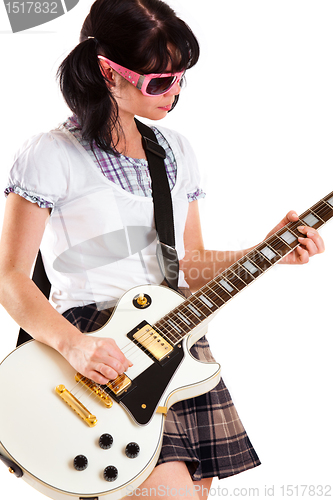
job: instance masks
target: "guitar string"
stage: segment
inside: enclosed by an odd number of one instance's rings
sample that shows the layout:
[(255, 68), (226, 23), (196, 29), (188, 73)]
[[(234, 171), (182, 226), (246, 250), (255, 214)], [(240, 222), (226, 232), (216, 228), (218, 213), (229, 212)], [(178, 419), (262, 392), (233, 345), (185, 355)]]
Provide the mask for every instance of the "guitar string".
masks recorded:
[[(164, 315), (166, 316), (157, 322), (155, 329), (157, 332), (162, 326), (162, 334), (166, 335), (166, 333), (171, 335), (177, 339), (177, 333), (183, 334), (181, 338), (185, 336), (187, 332), (183, 332), (183, 328), (180, 323), (179, 319), (185, 323), (181, 318), (177, 317), (173, 310), (170, 314)], [(277, 250), (273, 245), (277, 243), (279, 238), (283, 233), (286, 229), (292, 231), (292, 235), (297, 228), (296, 225), (300, 223), (300, 221), (295, 221), (297, 222), (290, 223), (286, 225), (265, 241), (261, 243), (267, 242), (267, 244)], [(134, 345), (136, 347), (133, 342), (129, 341), (124, 347), (123, 350), (124, 354), (126, 354), (129, 359), (131, 355), (130, 351), (134, 349), (134, 353), (131, 361), (133, 362), (135, 358), (140, 357), (140, 351), (135, 351)], [(200, 313), (207, 317), (205, 313), (203, 312), (203, 308), (207, 309), (207, 308), (203, 301), (195, 294), (186, 302), (194, 302), (198, 309), (199, 309)], [(246, 255), (250, 260), (256, 258), (257, 254), (259, 254), (261, 259), (263, 254), (256, 249), (253, 250)], [(209, 286), (212, 282), (214, 287), (216, 285), (220, 288), (222, 287), (215, 281), (219, 277), (215, 277), (214, 279), (209, 282), (206, 286), (214, 292), (218, 297), (219, 295), (213, 287)], [(269, 261), (270, 266), (262, 270), (258, 264), (260, 273), (256, 278), (255, 276), (254, 280), (275, 264)], [(171, 327), (173, 326), (167, 321), (171, 319), (167, 317), (171, 315), (172, 321), (176, 324), (177, 328), (179, 327), (181, 331), (177, 332), (178, 331)], [(320, 211), (326, 206), (331, 212), (331, 208), (326, 203), (322, 203), (324, 204), (316, 209)], [(321, 219), (321, 216), (314, 211), (314, 214), (318, 216), (321, 222), (318, 227), (321, 227), (326, 222)], [(94, 392), (90, 391), (86, 385), (86, 391), (89, 391), (90, 395), (94, 396), (97, 400), (98, 396)], [(236, 262), (235, 264), (229, 267), (230, 271), (234, 272), (235, 266), (239, 267)], [(306, 217), (312, 211), (309, 208), (308, 213), (306, 212), (299, 217)], [(188, 305), (181, 304), (177, 307), (175, 309), (181, 308), (183, 305), (182, 310), (185, 307), (189, 308)], [(214, 300), (211, 295), (210, 297), (215, 307), (219, 308), (220, 306), (214, 302)], [(193, 321), (188, 315), (184, 317), (193, 323)], [(207, 295), (203, 291), (204, 286), (200, 291), (205, 297)], [(215, 311), (208, 310), (208, 316)], [(95, 384), (102, 390), (103, 390), (101, 384)], [(80, 388), (85, 387), (79, 382), (76, 384), (80, 385)], [(221, 276), (229, 270), (226, 270), (218, 276)], [(278, 254), (280, 258), (277, 260), (280, 260), (284, 257)], [(141, 338), (147, 333), (145, 332), (142, 333)], [(327, 209), (326, 212), (320, 214), (322, 215), (326, 215)], [(236, 294), (240, 291), (236, 288)], [(292, 249), (289, 244), (286, 245)], [(300, 244), (298, 243), (294, 248)], [(153, 339), (151, 343), (155, 342)], [(233, 273), (236, 275), (237, 277), (237, 273)], [(277, 240), (275, 243), (274, 239)], [(283, 242), (284, 244), (287, 242)], [(246, 285), (250, 283), (246, 283)]]
[[(172, 335), (176, 334), (180, 332), (175, 332), (171, 325), (168, 324), (168, 316), (170, 316), (170, 312), (155, 325), (155, 329), (159, 331), (158, 325), (162, 325), (162, 334), (166, 332)], [(203, 307), (207, 309), (204, 304), (199, 298), (200, 297), (193, 296), (189, 298), (191, 299), (185, 302), (191, 302), (190, 306), (194, 303), (196, 307), (200, 310), (204, 317), (207, 317), (203, 311)], [(135, 347), (132, 342), (128, 342), (128, 343), (123, 349), (124, 354), (130, 359), (129, 352)], [(181, 308), (185, 314), (184, 308), (189, 309), (189, 304), (187, 303), (186, 304), (182, 304), (177, 308)], [(183, 331), (183, 329), (177, 317), (177, 326), (180, 326), (182, 337), (187, 333)], [(94, 392), (91, 392), (87, 387), (87, 391), (93, 396), (98, 397)], [(141, 340), (146, 335), (145, 331), (141, 336)], [(138, 350), (136, 358), (142, 353)], [(99, 387), (103, 390), (100, 384), (95, 384)], [(173, 320), (175, 321), (176, 317), (173, 314)], [(83, 387), (79, 381), (80, 389)], [(193, 319), (189, 319), (194, 325)], [(133, 355), (131, 361), (135, 361)], [(187, 311), (187, 317), (188, 318), (189, 311)], [(193, 314), (191, 314), (191, 318), (194, 318)], [(211, 281), (215, 282), (216, 278)], [(150, 342), (153, 343), (154, 339)], [(213, 311), (207, 311), (210, 313)], [(137, 368), (141, 368), (138, 365)], [(140, 337), (138, 339), (140, 342)], [(220, 289), (221, 287), (218, 285)], [(217, 308), (218, 306), (215, 304)]]

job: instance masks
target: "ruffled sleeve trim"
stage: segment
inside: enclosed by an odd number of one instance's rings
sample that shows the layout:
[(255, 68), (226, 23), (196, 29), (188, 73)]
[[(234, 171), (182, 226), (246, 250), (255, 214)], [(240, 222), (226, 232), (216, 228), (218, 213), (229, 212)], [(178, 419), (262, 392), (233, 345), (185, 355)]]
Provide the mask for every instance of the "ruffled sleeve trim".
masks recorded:
[(206, 195), (206, 193), (200, 188), (199, 187), (196, 191), (189, 193), (187, 193), (187, 197), (189, 202), (191, 202), (205, 197)]
[(19, 195), (29, 201), (33, 203), (37, 203), (40, 208), (49, 208), (53, 209), (54, 207), (54, 203), (44, 199), (41, 197), (33, 193), (30, 193), (26, 191), (20, 187), (16, 185), (12, 185), (14, 186), (8, 186), (5, 190), (4, 192), (7, 197), (10, 193), (14, 193)]

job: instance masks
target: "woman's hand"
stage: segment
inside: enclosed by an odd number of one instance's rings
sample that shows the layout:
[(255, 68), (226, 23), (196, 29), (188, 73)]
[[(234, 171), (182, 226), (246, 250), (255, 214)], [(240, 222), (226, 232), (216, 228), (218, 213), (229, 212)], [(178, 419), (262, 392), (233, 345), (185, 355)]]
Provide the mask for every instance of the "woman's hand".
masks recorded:
[(113, 339), (107, 338), (99, 338), (79, 333), (75, 337), (71, 337), (68, 343), (63, 349), (61, 353), (67, 360), (80, 374), (91, 379), (99, 384), (106, 384), (125, 372), (132, 364), (125, 356), (118, 347)]
[[(309, 258), (317, 254), (324, 252), (325, 248), (323, 240), (317, 231), (310, 227), (299, 224), (301, 225), (297, 227), (298, 231), (305, 235), (302, 237), (297, 238), (301, 244), (294, 251), (290, 253), (281, 260), (280, 263), (287, 264), (304, 264), (309, 262)], [(290, 222), (294, 222), (300, 219), (294, 211), (290, 211), (286, 216), (266, 237), (266, 239)]]

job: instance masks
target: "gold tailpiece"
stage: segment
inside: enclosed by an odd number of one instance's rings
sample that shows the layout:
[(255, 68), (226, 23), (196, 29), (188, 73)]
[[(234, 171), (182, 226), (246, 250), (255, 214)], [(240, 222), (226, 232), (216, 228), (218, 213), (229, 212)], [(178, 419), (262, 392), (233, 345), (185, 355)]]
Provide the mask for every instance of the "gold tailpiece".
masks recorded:
[(93, 415), (85, 408), (83, 404), (78, 401), (78, 399), (67, 390), (64, 385), (61, 384), (55, 388), (56, 393), (61, 397), (61, 399), (67, 403), (84, 421), (89, 427), (94, 427), (97, 423), (97, 418)]

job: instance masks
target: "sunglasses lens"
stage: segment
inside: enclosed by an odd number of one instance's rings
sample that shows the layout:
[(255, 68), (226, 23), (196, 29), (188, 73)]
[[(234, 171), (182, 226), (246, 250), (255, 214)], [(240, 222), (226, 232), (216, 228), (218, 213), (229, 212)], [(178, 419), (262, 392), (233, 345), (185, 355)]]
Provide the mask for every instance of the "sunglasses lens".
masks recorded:
[(155, 78), (151, 79), (147, 87), (146, 92), (151, 95), (159, 95), (164, 93), (168, 91), (172, 86), (176, 80), (176, 76), (171, 76), (169, 77), (163, 77)]

